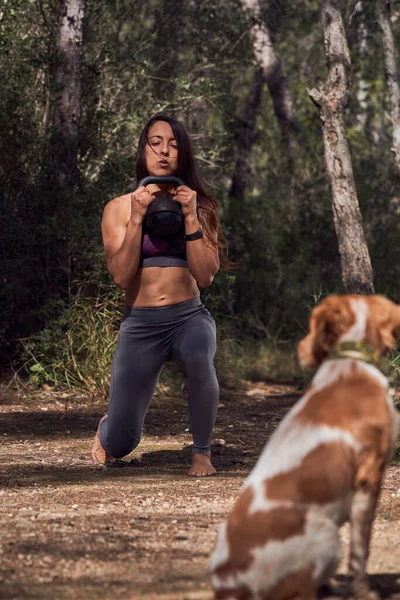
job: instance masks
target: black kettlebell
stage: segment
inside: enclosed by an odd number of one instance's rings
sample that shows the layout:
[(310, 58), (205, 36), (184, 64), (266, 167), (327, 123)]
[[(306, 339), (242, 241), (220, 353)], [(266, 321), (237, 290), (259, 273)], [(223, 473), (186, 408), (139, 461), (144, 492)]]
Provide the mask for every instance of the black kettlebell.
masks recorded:
[[(183, 217), (180, 203), (167, 196), (158, 198), (149, 204), (144, 221), (149, 232), (158, 236), (165, 236), (175, 234), (183, 225)], [(148, 176), (139, 181), (138, 187), (147, 185), (151, 183), (184, 185), (183, 181), (179, 178), (174, 176)]]

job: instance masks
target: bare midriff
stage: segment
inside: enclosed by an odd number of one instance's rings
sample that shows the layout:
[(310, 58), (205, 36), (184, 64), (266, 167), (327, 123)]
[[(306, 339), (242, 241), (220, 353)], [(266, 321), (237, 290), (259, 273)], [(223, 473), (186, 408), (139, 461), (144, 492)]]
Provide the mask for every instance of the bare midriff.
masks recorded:
[(190, 273), (188, 268), (178, 267), (148, 267), (143, 269), (139, 269), (126, 290), (125, 302), (127, 306), (144, 307), (158, 307), (176, 304), (195, 298), (199, 296), (199, 289), (195, 280)]

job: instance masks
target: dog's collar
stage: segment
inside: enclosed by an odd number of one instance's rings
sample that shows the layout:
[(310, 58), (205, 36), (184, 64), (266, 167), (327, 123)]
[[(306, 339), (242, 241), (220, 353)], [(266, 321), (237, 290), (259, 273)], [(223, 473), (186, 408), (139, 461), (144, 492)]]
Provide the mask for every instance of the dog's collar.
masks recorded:
[(351, 359), (360, 360), (369, 364), (370, 364), (379, 370), (386, 376), (388, 376), (390, 367), (389, 361), (376, 350), (364, 342), (357, 342), (347, 341), (345, 342), (341, 342), (336, 345), (327, 356), (327, 360), (346, 359), (344, 358)]

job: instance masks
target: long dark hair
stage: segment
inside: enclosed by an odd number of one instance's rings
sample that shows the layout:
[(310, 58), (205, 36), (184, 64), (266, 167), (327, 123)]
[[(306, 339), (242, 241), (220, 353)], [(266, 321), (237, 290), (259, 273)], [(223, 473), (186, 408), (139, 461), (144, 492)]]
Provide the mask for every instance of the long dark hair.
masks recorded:
[[(208, 189), (200, 173), (189, 136), (183, 125), (174, 118), (163, 114), (158, 114), (149, 119), (140, 136), (136, 158), (136, 172), (137, 182), (148, 175), (145, 154), (149, 130), (154, 123), (158, 121), (167, 122), (171, 127), (178, 146), (178, 170), (177, 174), (185, 183), (189, 187), (197, 192), (197, 207), (198, 217), (208, 243), (218, 249), (221, 265), (226, 268), (232, 268), (233, 264), (227, 257), (227, 241), (222, 231), (220, 218), (217, 203)], [(215, 231), (218, 235), (215, 240)]]

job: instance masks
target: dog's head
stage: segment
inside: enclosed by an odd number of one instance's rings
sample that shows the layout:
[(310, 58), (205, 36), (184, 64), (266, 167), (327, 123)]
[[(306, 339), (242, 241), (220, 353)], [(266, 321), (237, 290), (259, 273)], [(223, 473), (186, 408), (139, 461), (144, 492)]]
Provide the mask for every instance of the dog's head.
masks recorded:
[(309, 334), (299, 343), (298, 354), (300, 362), (303, 366), (316, 367), (324, 360), (332, 348), (340, 341), (361, 341), (367, 343), (377, 350), (382, 353), (396, 345), (396, 341), (400, 338), (400, 307), (381, 295), (362, 296), (358, 295), (331, 295), (326, 298), (312, 311), (309, 326)]

